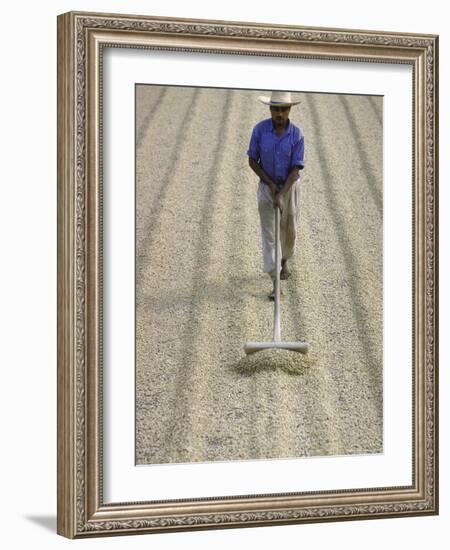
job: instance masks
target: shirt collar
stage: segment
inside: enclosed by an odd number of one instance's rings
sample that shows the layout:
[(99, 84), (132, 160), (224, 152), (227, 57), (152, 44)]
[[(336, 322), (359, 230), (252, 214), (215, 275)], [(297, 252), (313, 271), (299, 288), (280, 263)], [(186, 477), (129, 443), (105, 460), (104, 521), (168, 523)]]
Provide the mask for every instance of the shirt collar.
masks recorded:
[[(286, 133), (290, 133), (291, 131), (291, 123), (289, 118), (288, 118), (286, 127), (285, 132)], [(272, 133), (275, 133), (275, 129), (274, 128), (272, 119), (270, 117), (269, 122), (270, 120), (270, 126)]]

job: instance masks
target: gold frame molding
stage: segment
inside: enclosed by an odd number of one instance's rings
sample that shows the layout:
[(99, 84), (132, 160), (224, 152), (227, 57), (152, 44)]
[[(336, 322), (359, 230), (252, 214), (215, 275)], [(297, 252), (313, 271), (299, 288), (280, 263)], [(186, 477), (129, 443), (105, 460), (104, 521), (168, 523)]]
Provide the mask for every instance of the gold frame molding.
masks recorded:
[[(171, 531), (423, 515), (438, 514), (438, 119), (438, 36), (430, 35), (319, 28), (252, 23), (71, 12), (58, 16), (58, 509), (57, 532), (69, 538)], [(413, 259), (413, 459), (412, 486), (401, 487), (202, 499), (155, 502), (104, 504), (102, 497), (102, 244), (101, 240), (102, 218), (101, 189), (102, 185), (101, 120), (102, 50), (103, 46), (237, 54), (410, 64), (413, 69)]]

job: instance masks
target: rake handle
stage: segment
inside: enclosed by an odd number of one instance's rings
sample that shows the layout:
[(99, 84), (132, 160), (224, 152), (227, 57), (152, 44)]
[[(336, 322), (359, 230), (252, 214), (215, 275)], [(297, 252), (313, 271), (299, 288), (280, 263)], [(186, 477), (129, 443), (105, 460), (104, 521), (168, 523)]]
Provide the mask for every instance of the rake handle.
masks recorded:
[(275, 269), (276, 273), (275, 278), (275, 289), (274, 312), (274, 325), (273, 342), (277, 342), (281, 341), (281, 333), (280, 310), (280, 276), (281, 266), (280, 235), (280, 210), (277, 205), (275, 208)]

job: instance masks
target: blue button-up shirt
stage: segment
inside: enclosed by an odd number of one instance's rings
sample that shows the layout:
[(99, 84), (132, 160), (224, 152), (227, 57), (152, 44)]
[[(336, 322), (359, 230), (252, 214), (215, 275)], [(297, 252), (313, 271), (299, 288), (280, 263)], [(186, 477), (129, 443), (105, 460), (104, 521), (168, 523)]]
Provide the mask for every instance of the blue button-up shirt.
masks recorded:
[(270, 118), (260, 122), (254, 127), (251, 138), (247, 155), (255, 160), (259, 163), (266, 174), (278, 185), (284, 184), (290, 172), (295, 165), (302, 169), (304, 168), (304, 136), (302, 130), (289, 121), (285, 130), (282, 135), (277, 134), (273, 127), (272, 119)]

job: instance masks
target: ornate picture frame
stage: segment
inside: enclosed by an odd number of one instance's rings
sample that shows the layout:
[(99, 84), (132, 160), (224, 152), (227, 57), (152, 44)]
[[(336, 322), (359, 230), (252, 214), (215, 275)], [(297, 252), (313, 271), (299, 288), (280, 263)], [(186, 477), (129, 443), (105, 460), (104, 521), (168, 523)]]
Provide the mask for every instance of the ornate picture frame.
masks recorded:
[[(433, 35), (313, 28), (263, 24), (71, 12), (58, 16), (58, 533), (69, 538), (327, 521), (366, 519), (438, 514), (438, 140), (438, 37)], [(348, 488), (314, 491), (155, 500), (150, 492), (145, 502), (104, 502), (103, 450), (103, 259), (102, 190), (103, 186), (102, 121), (103, 52), (105, 47), (172, 51), (223, 54), (382, 63), (400, 63), (412, 67), (413, 85), (412, 125), (413, 129), (412, 174), (412, 227), (413, 319), (411, 352), (412, 360), (412, 485), (402, 486)]]

